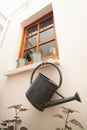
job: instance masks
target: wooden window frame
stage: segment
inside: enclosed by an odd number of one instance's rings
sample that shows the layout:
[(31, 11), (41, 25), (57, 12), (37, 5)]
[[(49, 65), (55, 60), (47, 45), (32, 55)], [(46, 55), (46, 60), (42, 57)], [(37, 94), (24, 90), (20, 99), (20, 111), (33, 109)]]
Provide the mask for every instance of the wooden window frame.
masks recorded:
[[(53, 59), (57, 59), (55, 58), (59, 59), (58, 46), (57, 40), (56, 37), (55, 25), (54, 21), (53, 12), (52, 11), (42, 17), (36, 21), (25, 27), (23, 33), (21, 44), (18, 58), (22, 58), (23, 56), (24, 51), (28, 50), (29, 49), (35, 48), (36, 46), (36, 52), (40, 51), (39, 50), (39, 47), (42, 45), (46, 44), (52, 41), (55, 41), (56, 53), (56, 54), (44, 57), (42, 57), (42, 60), (46, 60), (52, 58)], [(45, 31), (49, 29), (50, 29), (53, 28), (54, 30), (54, 38), (50, 39), (40, 43), (40, 33)], [(35, 35), (37, 35), (37, 41), (36, 45), (30, 46), (32, 47), (25, 48), (25, 43), (26, 39), (31, 37)], [(40, 23), (50, 18), (51, 18), (52, 18), (53, 24), (49, 27), (42, 30), (40, 30)], [(26, 36), (26, 31), (30, 28), (34, 26), (37, 25), (38, 26), (37, 31), (36, 33), (30, 36)], [(33, 62), (31, 61), (28, 62), (29, 64)]]

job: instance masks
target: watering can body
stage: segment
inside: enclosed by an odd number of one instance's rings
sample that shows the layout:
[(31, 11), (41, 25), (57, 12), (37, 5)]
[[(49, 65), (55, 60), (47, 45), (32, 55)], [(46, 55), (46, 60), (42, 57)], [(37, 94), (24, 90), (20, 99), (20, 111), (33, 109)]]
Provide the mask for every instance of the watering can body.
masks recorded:
[[(39, 110), (42, 111), (46, 108), (51, 106), (55, 106), (55, 105), (70, 101), (75, 100), (81, 101), (80, 100), (79, 95), (76, 93), (74, 97), (66, 98), (65, 98), (62, 96), (63, 99), (61, 99), (50, 101), (54, 93), (56, 93), (60, 96), (61, 96), (56, 90), (61, 86), (62, 82), (62, 76), (61, 72), (57, 66), (51, 63), (47, 62), (48, 63), (43, 63), (36, 67), (31, 76), (31, 85), (27, 91), (26, 94), (27, 99), (31, 102), (31, 104)], [(34, 75), (36, 71), (40, 66), (44, 65), (45, 64), (50, 64), (56, 68), (59, 74), (59, 79), (60, 77), (59, 84), (60, 85), (58, 85), (50, 79), (44, 75), (40, 73), (38, 75), (34, 81), (35, 82), (32, 82), (33, 78)]]
[(45, 107), (46, 104), (48, 103), (55, 92), (57, 88), (56, 84), (54, 83), (49, 79), (42, 74), (40, 72), (37, 77), (27, 92), (26, 95), (29, 100), (35, 107), (41, 111), (43, 111)]

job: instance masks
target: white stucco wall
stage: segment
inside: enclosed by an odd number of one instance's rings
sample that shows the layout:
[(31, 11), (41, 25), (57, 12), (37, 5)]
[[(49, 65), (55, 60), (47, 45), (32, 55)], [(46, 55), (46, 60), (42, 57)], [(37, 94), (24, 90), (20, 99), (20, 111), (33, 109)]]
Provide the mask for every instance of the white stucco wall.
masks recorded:
[[(20, 74), (16, 74), (11, 76), (4, 76), (4, 75), (7, 70), (14, 69), (16, 66), (16, 61), (18, 54), (19, 51), (22, 34), (22, 30), (26, 20), (27, 22), (29, 17), (30, 16), (34, 15), (37, 16), (35, 14), (46, 6), (50, 4), (52, 4), (55, 19), (55, 23), (58, 40), (59, 51), (60, 59), (60, 64), (59, 66), (62, 72), (63, 78), (63, 82), (61, 87), (58, 91), (66, 97), (71, 96), (73, 96), (76, 91), (78, 91), (82, 101), (82, 103), (74, 102), (70, 102), (65, 104), (59, 105), (68, 107), (72, 109), (78, 110), (82, 113), (76, 115), (74, 114), (73, 118), (77, 118), (83, 125), (85, 129), (86, 130), (87, 128), (87, 109), (86, 111), (87, 105), (87, 97), (86, 93), (87, 79), (86, 80), (87, 74), (87, 40), (87, 7), (86, 9), (87, 2), (86, 0), (82, 1), (83, 0), (65, 0), (53, 0), (51, 3), (51, 0), (45, 0), (39, 1), (39, 5), (35, 0), (33, 0), (30, 5), (30, 8), (25, 8), (22, 13), (15, 14), (13, 18), (12, 16), (9, 20), (8, 28), (4, 38), (2, 46), (0, 48), (0, 122), (3, 120), (11, 118), (13, 115), (14, 111), (10, 111), (6, 109), (8, 106), (16, 104), (22, 104), (26, 107), (29, 107), (30, 110), (22, 114), (21, 115), (21, 116), (23, 120), (23, 125), (27, 127), (31, 130), (54, 130), (58, 127), (63, 126), (62, 122), (57, 118), (52, 117), (52, 115), (58, 113), (56, 112), (60, 112), (60, 110), (59, 106), (51, 107), (47, 109), (46, 108), (44, 112), (41, 112), (37, 110), (30, 104), (25, 95), (26, 92), (30, 85), (30, 78), (32, 71), (32, 70)], [(47, 74), (51, 78), (57, 82), (57, 73), (51, 68), (45, 68), (45, 74)], [(73, 130), (77, 130), (80, 128), (73, 125)], [(50, 75), (49, 73), (50, 70)]]

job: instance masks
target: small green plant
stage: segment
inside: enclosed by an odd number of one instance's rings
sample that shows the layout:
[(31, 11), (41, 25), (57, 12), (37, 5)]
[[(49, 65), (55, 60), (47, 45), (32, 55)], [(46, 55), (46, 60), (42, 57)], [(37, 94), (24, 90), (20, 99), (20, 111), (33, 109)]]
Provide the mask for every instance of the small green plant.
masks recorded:
[[(70, 123), (73, 124), (79, 127), (79, 128), (84, 129), (81, 123), (75, 119), (71, 119), (69, 118), (70, 114), (74, 113), (75, 112), (79, 113), (79, 111), (73, 110), (69, 108), (66, 108), (66, 107), (60, 107), (62, 109), (62, 112), (63, 114), (59, 114), (58, 112), (57, 114), (53, 115), (53, 117), (57, 117), (61, 119), (64, 121), (64, 128), (56, 128), (56, 130), (72, 130), (72, 127), (69, 126)], [(63, 115), (64, 114), (64, 115)]]
[[(22, 104), (18, 104), (18, 105), (9, 106), (8, 109), (14, 109), (15, 110), (15, 114), (13, 118), (14, 119), (9, 120), (5, 120), (1, 122), (1, 125), (4, 127), (3, 130), (18, 130), (18, 126), (22, 123), (22, 121), (19, 115), (20, 112), (23, 112), (29, 110), (27, 109), (22, 107), (23, 105)], [(20, 130), (29, 130), (25, 127), (21, 127)], [(2, 130), (2, 128), (0, 128), (0, 130)]]

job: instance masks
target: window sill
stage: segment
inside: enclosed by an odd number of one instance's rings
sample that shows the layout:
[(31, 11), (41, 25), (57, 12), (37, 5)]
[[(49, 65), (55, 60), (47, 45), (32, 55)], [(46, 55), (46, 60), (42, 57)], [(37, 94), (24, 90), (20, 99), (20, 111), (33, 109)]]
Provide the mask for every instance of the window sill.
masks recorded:
[[(27, 65), (17, 68), (7, 71), (4, 75), (7, 76), (9, 76), (21, 73), (28, 71), (29, 71), (35, 68), (40, 64), (42, 63), (42, 61), (40, 62), (34, 63), (30, 65)], [(59, 64), (59, 60), (57, 59), (50, 59), (46, 61), (56, 64)]]

